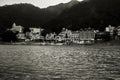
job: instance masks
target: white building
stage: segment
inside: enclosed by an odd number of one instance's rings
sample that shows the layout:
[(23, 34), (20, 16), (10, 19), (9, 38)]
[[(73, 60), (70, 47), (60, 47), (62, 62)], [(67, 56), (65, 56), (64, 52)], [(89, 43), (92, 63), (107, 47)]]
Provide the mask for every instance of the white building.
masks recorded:
[(118, 26), (117, 29), (117, 36), (119, 36), (120, 38), (120, 26)]
[(23, 31), (23, 27), (19, 25), (16, 25), (16, 23), (13, 23), (11, 30), (14, 32), (16, 32), (16, 31), (20, 33)]
[(72, 34), (71, 30), (70, 30), (63, 28), (61, 32), (61, 34), (60, 32), (58, 36), (62, 38), (58, 38), (61, 40), (66, 40), (70, 39), (71, 34)]
[(44, 30), (41, 28), (30, 28), (30, 32), (31, 30), (30, 34), (31, 40), (42, 39), (43, 39), (43, 36), (41, 36), (41, 32)]
[(75, 43), (77, 43), (79, 40), (79, 32), (77, 31), (73, 31), (70, 37), (70, 40)]
[(18, 39), (23, 40), (27, 39), (26, 38), (24, 33), (18, 33), (17, 35)]
[(70, 41), (74, 43), (80, 43), (84, 41), (94, 41), (95, 35), (95, 31), (93, 30), (89, 30), (83, 31), (85, 30), (77, 31), (73, 31), (63, 28), (61, 32), (57, 37), (56, 39), (59, 41)]
[(30, 29), (32, 33), (41, 34), (41, 32), (44, 30), (41, 28), (30, 28)]
[(73, 31), (71, 35), (70, 40), (74, 43), (80, 43), (84, 41), (94, 41), (95, 35), (95, 34), (94, 30), (82, 31), (84, 30), (80, 31)]
[(111, 36), (113, 36), (114, 30), (116, 28), (110, 25), (107, 27), (106, 27), (105, 31), (110, 33)]

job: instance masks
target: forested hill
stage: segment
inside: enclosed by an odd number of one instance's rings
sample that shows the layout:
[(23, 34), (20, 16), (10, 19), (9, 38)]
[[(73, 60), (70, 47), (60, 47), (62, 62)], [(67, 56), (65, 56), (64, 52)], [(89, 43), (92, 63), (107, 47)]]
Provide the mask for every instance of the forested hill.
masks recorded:
[(81, 28), (90, 27), (97, 29), (105, 30), (104, 29), (105, 27), (109, 25), (117, 26), (120, 25), (120, 0), (85, 0), (80, 3), (76, 5), (75, 5), (69, 9), (66, 10), (61, 13), (61, 15), (55, 19), (47, 23), (47, 28), (49, 28), (54, 31), (60, 31), (62, 27), (65, 27), (72, 30), (77, 30)]
[(85, 0), (81, 2), (75, 1), (77, 0), (72, 0), (72, 1), (68, 3), (55, 5), (56, 6), (51, 6), (47, 8), (41, 9), (33, 5), (29, 4), (20, 4), (8, 5), (0, 7), (0, 31), (2, 31), (6, 28), (11, 27), (14, 21), (17, 25), (21, 25), (25, 27), (41, 27), (45, 29), (47, 31), (53, 32), (54, 31), (58, 33), (64, 27), (65, 27), (72, 30), (77, 30), (81, 28), (91, 27), (97, 29), (103, 29), (110, 24), (114, 26), (116, 26), (120, 25), (120, 0)]
[(59, 4), (54, 6), (51, 6), (47, 8), (43, 8), (43, 9), (37, 7), (31, 4), (27, 4), (27, 3), (8, 5), (0, 7), (0, 30), (2, 30), (2, 29), (11, 27), (14, 21), (17, 25), (21, 25), (25, 27), (43, 27), (44, 29), (44, 24), (48, 22), (49, 21), (50, 21), (55, 18), (59, 15), (60, 15), (60, 13), (66, 9), (67, 9), (80, 2), (74, 0), (73, 1), (66, 3)]
[(46, 10), (54, 14), (55, 15), (59, 15), (60, 14), (65, 10), (70, 8), (75, 5), (79, 3), (79, 1), (75, 0), (71, 0), (70, 2), (66, 3), (61, 3), (57, 5), (53, 6), (48, 6), (50, 7), (45, 8)]
[(51, 13), (48, 11), (44, 9), (40, 9), (40, 8), (33, 6), (35, 5), (29, 4), (16, 4), (12, 5), (9, 5), (1, 7), (0, 8), (0, 25), (3, 25), (5, 27), (10, 27), (11, 23), (12, 25), (14, 21), (15, 22), (20, 25), (27, 27), (33, 27), (37, 26), (36, 27), (40, 26), (44, 23), (50, 20), (54, 17), (53, 13)]

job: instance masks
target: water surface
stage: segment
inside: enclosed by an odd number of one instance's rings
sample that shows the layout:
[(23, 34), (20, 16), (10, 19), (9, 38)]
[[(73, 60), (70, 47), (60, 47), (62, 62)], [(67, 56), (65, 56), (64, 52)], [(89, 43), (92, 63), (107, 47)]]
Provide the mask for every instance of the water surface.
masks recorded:
[(118, 46), (98, 46), (94, 45), (88, 46), (84, 45), (64, 46), (43, 46), (15, 45), (0, 45), (0, 80), (120, 80), (120, 47)]

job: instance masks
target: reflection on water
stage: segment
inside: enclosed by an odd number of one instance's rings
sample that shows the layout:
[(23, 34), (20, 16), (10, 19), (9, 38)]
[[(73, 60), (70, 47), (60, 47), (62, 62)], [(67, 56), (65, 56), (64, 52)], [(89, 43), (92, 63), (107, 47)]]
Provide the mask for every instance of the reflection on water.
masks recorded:
[(119, 80), (120, 78), (120, 47), (118, 46), (113, 46), (115, 47), (109, 46), (93, 46), (95, 45), (89, 46), (45, 46), (24, 46), (16, 45), (18, 46), (12, 45), (0, 45), (0, 80)]

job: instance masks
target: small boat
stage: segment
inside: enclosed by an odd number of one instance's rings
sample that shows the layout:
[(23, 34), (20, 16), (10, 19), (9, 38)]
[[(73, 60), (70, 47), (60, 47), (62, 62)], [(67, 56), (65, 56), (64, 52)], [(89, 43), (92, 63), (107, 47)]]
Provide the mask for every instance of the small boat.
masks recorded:
[(46, 45), (46, 43), (44, 42), (42, 43), (39, 44), (41, 45)]
[(64, 45), (64, 43), (57, 43), (54, 45)]

